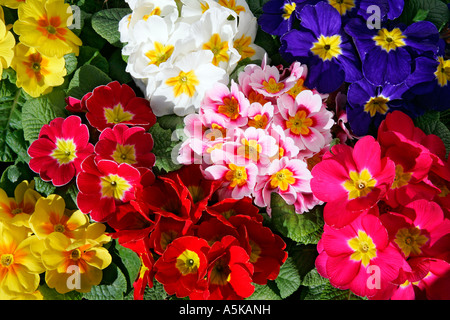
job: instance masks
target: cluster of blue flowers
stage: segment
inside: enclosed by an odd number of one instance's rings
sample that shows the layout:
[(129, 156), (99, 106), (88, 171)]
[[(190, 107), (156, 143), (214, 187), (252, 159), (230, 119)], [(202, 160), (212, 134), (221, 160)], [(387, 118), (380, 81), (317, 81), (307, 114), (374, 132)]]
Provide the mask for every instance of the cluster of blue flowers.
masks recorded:
[(269, 0), (263, 7), (263, 13), (259, 19), (260, 29), (281, 39), (280, 53), (287, 62), (298, 61), (308, 66), (309, 71), (305, 85), (322, 93), (330, 93), (340, 89), (347, 92), (347, 104), (346, 109), (349, 123), (354, 134), (359, 136), (366, 135), (371, 126), (377, 128), (388, 112), (400, 110), (414, 118), (429, 110), (443, 111), (450, 108), (450, 61), (445, 59), (445, 41), (441, 39), (437, 27), (429, 21), (420, 21), (405, 25), (398, 21), (404, 7), (404, 0)]

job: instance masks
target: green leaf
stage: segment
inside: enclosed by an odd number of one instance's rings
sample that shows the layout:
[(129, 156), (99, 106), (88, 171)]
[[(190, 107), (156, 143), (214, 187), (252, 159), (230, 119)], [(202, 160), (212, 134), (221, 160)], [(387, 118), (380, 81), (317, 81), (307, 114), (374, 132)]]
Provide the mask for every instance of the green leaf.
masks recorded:
[[(71, 54), (67, 54), (64, 56), (65, 60), (65, 67), (68, 75), (72, 74), (76, 69), (78, 63), (77, 58), (74, 53), (69, 53)], [(80, 49), (83, 48), (82, 46)]]
[(118, 49), (113, 52), (108, 60), (109, 64), (109, 74), (111, 78), (118, 81), (122, 84), (124, 84), (132, 81), (133, 80), (131, 76), (128, 72), (124, 71), (126, 70), (127, 63), (123, 60), (121, 52), (121, 49)]
[(275, 281), (280, 292), (280, 296), (284, 299), (292, 294), (300, 287), (301, 281), (298, 269), (292, 257), (288, 257), (283, 265), (281, 266), (279, 274)]
[(184, 117), (182, 117), (175, 115), (165, 115), (158, 118), (158, 123), (162, 129), (168, 129), (172, 131), (179, 129), (184, 127)]
[(139, 257), (135, 252), (116, 243), (115, 247), (121, 260), (121, 264), (125, 267), (122, 270), (127, 279), (129, 292), (132, 289), (132, 285), (136, 279), (138, 275), (141, 265), (141, 261)]
[(328, 279), (323, 277), (318, 273), (316, 267), (309, 272), (305, 275), (301, 284), (304, 286), (310, 287), (314, 287), (322, 285), (327, 284), (329, 280)]
[[(432, 22), (440, 30), (448, 22), (450, 17), (449, 10), (446, 4), (439, 0), (406, 0), (402, 14), (399, 18), (399, 20), (408, 25), (409, 25), (416, 21), (422, 21), (420, 20), (413, 20), (416, 19), (420, 19)], [(425, 19), (423, 17), (426, 11), (427, 13)]]
[(14, 192), (15, 188), (18, 184), (24, 180), (28, 180), (29, 181), (33, 179), (33, 172), (29, 169), (28, 164), (21, 162), (16, 163), (18, 164), (10, 165), (4, 169), (0, 179), (0, 186), (10, 197), (14, 196)]
[(283, 198), (276, 193), (272, 193), (271, 199), (272, 217), (272, 222), (274, 226), (282, 235), (302, 244), (317, 244), (321, 237), (323, 230), (323, 219), (321, 207), (317, 206), (310, 211), (302, 214), (297, 214), (293, 205), (287, 205)]
[(75, 98), (80, 99), (87, 93), (92, 91), (96, 87), (101, 85), (105, 85), (112, 81), (110, 77), (102, 71), (96, 67), (88, 64), (89, 65), (84, 65), (77, 69), (72, 79), (69, 84), (67, 95)]
[(45, 283), (39, 286), (39, 290), (45, 300), (81, 300), (83, 296), (83, 294), (76, 291), (71, 291), (65, 294), (58, 293), (54, 288), (51, 288)]
[(53, 193), (56, 189), (56, 187), (50, 182), (43, 181), (40, 177), (34, 177), (35, 185), (35, 190), (38, 192), (47, 196)]
[(118, 28), (119, 21), (127, 14), (131, 13), (131, 9), (125, 8), (113, 8), (100, 11), (93, 14), (91, 23), (94, 30), (111, 44), (118, 47), (122, 47), (122, 43), (120, 41), (120, 34)]
[(103, 56), (101, 55), (100, 51), (96, 48), (95, 48), (88, 46), (83, 46), (81, 47), (80, 48), (80, 52), (78, 58), (78, 62), (80, 66), (89, 64), (98, 68), (106, 74), (110, 73), (109, 72), (109, 63), (107, 59)]
[(65, 117), (65, 111), (61, 107), (60, 103), (55, 101), (52, 97), (46, 96), (41, 96), (41, 97), (29, 100), (24, 103), (22, 111), (22, 125), (23, 127), (25, 140), (32, 142), (37, 139), (40, 131), (43, 125), (47, 124), (51, 121), (57, 117)]
[(282, 300), (277, 286), (274, 281), (268, 281), (267, 285), (252, 284), (256, 287), (254, 293), (249, 297), (245, 299), (247, 300)]
[(415, 125), (424, 131), (426, 135), (433, 134), (441, 138), (445, 146), (446, 150), (446, 156), (450, 153), (450, 131), (446, 125), (440, 120), (441, 114), (436, 111), (428, 111), (423, 115), (419, 117), (414, 120)]
[(144, 293), (144, 300), (165, 300), (168, 296), (168, 295), (164, 289), (164, 286), (160, 283), (154, 279), (153, 283), (153, 287), (152, 288), (146, 287)]
[(162, 170), (166, 172), (170, 172), (179, 169), (182, 165), (175, 163), (172, 159), (172, 154), (175, 147), (180, 143), (178, 140), (172, 141), (172, 131), (169, 129), (164, 129), (157, 123), (151, 127), (149, 131), (152, 135), (154, 140), (154, 145), (152, 151), (156, 157), (155, 166), (158, 170)]
[(125, 276), (117, 265), (112, 262), (108, 267), (103, 270), (103, 277), (102, 281), (99, 285), (93, 286), (90, 292), (84, 294), (83, 298), (90, 300), (122, 300), (127, 289), (127, 281)]

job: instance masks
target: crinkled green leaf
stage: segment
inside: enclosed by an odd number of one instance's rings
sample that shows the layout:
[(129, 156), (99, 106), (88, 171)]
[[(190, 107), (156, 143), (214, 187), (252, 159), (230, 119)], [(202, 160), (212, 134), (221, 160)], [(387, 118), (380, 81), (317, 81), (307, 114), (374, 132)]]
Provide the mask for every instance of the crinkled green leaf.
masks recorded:
[(287, 205), (283, 198), (276, 193), (272, 193), (271, 202), (272, 214), (272, 222), (274, 226), (282, 235), (302, 244), (316, 244), (320, 239), (323, 229), (323, 217), (321, 207), (317, 206), (310, 211), (302, 214), (297, 214), (293, 205)]
[(436, 25), (439, 30), (448, 22), (450, 17), (449, 10), (446, 4), (439, 0), (406, 0), (404, 6), (403, 12), (399, 19), (408, 25), (413, 23), (415, 20), (413, 19), (419, 19), (429, 21)]
[(25, 140), (31, 142), (37, 139), (40, 131), (43, 125), (47, 124), (51, 121), (57, 117), (66, 117), (65, 111), (61, 106), (59, 102), (55, 102), (53, 99), (46, 96), (41, 96), (41, 97), (29, 100), (24, 103), (22, 110), (22, 125), (23, 127)]
[(280, 296), (284, 299), (292, 294), (300, 287), (301, 281), (299, 271), (292, 257), (288, 257), (283, 265), (281, 266), (279, 274), (275, 281), (280, 292)]
[(111, 44), (120, 48), (122, 45), (120, 41), (120, 34), (118, 28), (119, 21), (127, 14), (131, 13), (131, 9), (127, 8), (113, 8), (100, 11), (93, 14), (91, 23), (94, 30)]
[(436, 111), (428, 111), (423, 115), (419, 117), (414, 120), (416, 126), (423, 130), (425, 134), (433, 134), (441, 138), (445, 146), (447, 155), (450, 151), (450, 129), (440, 120), (441, 114)]
[(67, 95), (75, 98), (80, 99), (87, 93), (92, 91), (96, 87), (101, 85), (105, 85), (112, 81), (110, 77), (105, 73), (95, 66), (87, 64), (82, 66), (76, 70), (74, 75), (72, 79), (69, 84)]
[(267, 285), (262, 285), (254, 284), (255, 288), (255, 289), (254, 293), (249, 297), (245, 299), (247, 300), (282, 300), (277, 286), (274, 281), (268, 281)]
[(71, 291), (65, 294), (58, 293), (54, 288), (52, 288), (48, 287), (46, 283), (43, 284), (39, 286), (39, 290), (45, 300), (81, 300), (83, 296), (83, 294), (76, 291)]
[(122, 300), (127, 289), (127, 281), (125, 276), (117, 265), (112, 262), (108, 267), (103, 270), (103, 278), (100, 284), (92, 287), (91, 291), (83, 295), (83, 298), (90, 300)]
[(154, 145), (152, 151), (155, 155), (156, 159), (155, 166), (158, 170), (162, 170), (166, 172), (170, 172), (179, 169), (182, 165), (173, 162), (173, 154), (174, 148), (181, 142), (177, 141), (172, 141), (172, 131), (169, 129), (164, 129), (157, 123), (151, 127), (149, 131), (152, 135), (154, 140)]

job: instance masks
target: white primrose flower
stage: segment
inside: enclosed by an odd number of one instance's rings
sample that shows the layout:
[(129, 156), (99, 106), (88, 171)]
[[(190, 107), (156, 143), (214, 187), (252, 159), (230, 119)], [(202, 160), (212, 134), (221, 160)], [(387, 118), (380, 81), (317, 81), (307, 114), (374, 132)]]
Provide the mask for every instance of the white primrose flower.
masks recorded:
[(236, 34), (233, 40), (233, 47), (237, 50), (240, 55), (242, 60), (246, 58), (250, 58), (252, 60), (261, 60), (264, 58), (265, 50), (261, 47), (255, 44), (254, 42), (258, 28), (257, 18), (250, 12), (246, 11), (239, 14), (239, 20), (238, 29)]
[(237, 31), (237, 19), (228, 19), (229, 13), (220, 8), (215, 8), (207, 11), (203, 14), (199, 21), (193, 24), (191, 28), (191, 34), (194, 35), (198, 50), (209, 50), (214, 54), (212, 63), (216, 66), (223, 68), (227, 73), (231, 73), (236, 66), (241, 57), (238, 52), (233, 46), (233, 39)]
[(212, 88), (215, 83), (220, 82), (226, 84), (228, 83), (228, 74), (221, 68), (214, 66), (212, 62), (214, 56), (211, 51), (202, 50), (192, 52), (184, 56), (179, 60), (174, 63), (172, 68), (165, 68), (161, 69), (157, 76), (158, 84), (150, 99), (150, 103), (153, 111), (156, 116), (161, 116), (174, 113), (180, 116), (184, 116), (198, 111), (200, 103), (202, 100), (206, 91)]

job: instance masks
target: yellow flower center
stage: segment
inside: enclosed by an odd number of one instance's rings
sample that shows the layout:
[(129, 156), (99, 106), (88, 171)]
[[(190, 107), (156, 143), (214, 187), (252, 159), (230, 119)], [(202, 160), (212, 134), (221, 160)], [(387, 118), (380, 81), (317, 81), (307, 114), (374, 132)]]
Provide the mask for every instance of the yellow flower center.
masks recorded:
[(337, 57), (343, 53), (340, 46), (342, 42), (340, 35), (329, 36), (325, 36), (321, 35), (318, 39), (318, 41), (313, 44), (311, 51), (316, 55), (320, 57), (323, 61), (330, 60)]
[(200, 259), (197, 253), (187, 249), (177, 257), (176, 264), (175, 264), (177, 269), (179, 270), (182, 275), (184, 275), (197, 272), (198, 268), (200, 265)]
[(249, 119), (248, 123), (248, 127), (249, 126), (257, 128), (264, 129), (267, 127), (269, 121), (267, 116), (258, 114), (259, 115), (255, 115), (253, 119)]
[(255, 162), (257, 162), (260, 158), (260, 154), (262, 150), (262, 146), (260, 144), (259, 145), (257, 140), (248, 140), (244, 138), (240, 141), (242, 145), (237, 149), (237, 154), (243, 156), (247, 159), (249, 159)]
[(348, 10), (349, 11), (352, 10), (355, 6), (354, 0), (328, 0), (328, 3), (336, 9), (342, 16), (346, 14)]
[(359, 174), (355, 171), (350, 171), (349, 175), (350, 179), (345, 181), (342, 186), (349, 192), (348, 197), (349, 200), (365, 196), (370, 193), (377, 182), (375, 179), (373, 179), (370, 173), (367, 169), (363, 169)]
[(380, 46), (382, 49), (388, 52), (392, 50), (396, 50), (397, 48), (402, 47), (406, 45), (403, 39), (407, 38), (404, 36), (399, 28), (395, 28), (391, 31), (389, 31), (385, 28), (382, 28), (378, 33), (377, 35), (373, 37), (374, 42), (375, 40), (376, 45)]
[(211, 284), (220, 285), (225, 285), (230, 281), (231, 277), (231, 273), (228, 266), (220, 259), (216, 261), (214, 266), (210, 274), (210, 282)]
[(247, 177), (248, 179), (246, 168), (242, 166), (237, 166), (233, 164), (229, 164), (228, 166), (230, 170), (225, 174), (225, 179), (230, 182), (230, 187), (233, 188), (237, 186), (242, 186), (246, 184), (247, 182)]
[(76, 155), (76, 146), (72, 139), (63, 139), (57, 138), (56, 144), (56, 148), (53, 151), (51, 155), (54, 159), (55, 158), (60, 165), (69, 163), (74, 160), (77, 156)]
[(289, 185), (294, 184), (296, 180), (293, 176), (293, 172), (286, 168), (279, 171), (271, 176), (270, 184), (271, 188), (275, 188), (280, 187), (278, 188), (282, 191), (286, 191), (288, 189)]
[(417, 255), (422, 252), (420, 248), (429, 240), (426, 236), (422, 235), (420, 229), (417, 227), (413, 227), (411, 228), (401, 228), (396, 234), (394, 242), (398, 245), (407, 258), (411, 254)]
[(444, 60), (444, 58), (439, 56), (438, 60), (439, 64), (435, 73), (434, 73), (438, 82), (438, 84), (442, 87), (446, 86), (450, 80), (450, 60)]
[(307, 90), (308, 88), (304, 86), (304, 80), (305, 79), (299, 78), (296, 83), (288, 92), (288, 93), (291, 97), (295, 99), (298, 94), (304, 90)]
[(133, 114), (129, 112), (124, 110), (121, 104), (119, 103), (111, 109), (112, 108), (105, 108), (104, 111), (104, 115), (106, 119), (108, 124), (117, 124), (123, 122), (129, 121), (133, 119)]
[(283, 8), (284, 13), (283, 14), (282, 16), (284, 20), (288, 20), (291, 16), (291, 14), (295, 11), (296, 7), (296, 3), (294, 2), (292, 3), (286, 3)]
[(135, 149), (133, 145), (125, 145), (117, 144), (116, 149), (113, 153), (112, 156), (114, 160), (118, 163), (126, 163), (131, 165), (136, 163)]
[(177, 76), (170, 78), (166, 80), (166, 84), (173, 87), (174, 95), (176, 97), (180, 96), (181, 94), (185, 94), (189, 96), (189, 97), (193, 97), (196, 91), (196, 86), (200, 83), (196, 76), (193, 70), (187, 72), (181, 71)]
[(75, 249), (70, 252), (70, 259), (74, 260), (75, 261), (79, 260), (81, 257), (81, 251), (79, 249)]
[(1, 265), (4, 267), (8, 267), (14, 263), (14, 256), (11, 254), (2, 254), (0, 260)]
[(306, 135), (310, 133), (310, 129), (308, 128), (313, 125), (313, 121), (312, 119), (307, 117), (308, 115), (306, 111), (304, 110), (298, 110), (294, 117), (289, 117), (289, 118), (286, 122), (286, 127), (290, 129), (293, 134), (298, 135)]
[(250, 257), (250, 261), (251, 263), (255, 263), (259, 258), (262, 252), (262, 250), (260, 246), (255, 242), (253, 240), (249, 239), (249, 242), (248, 240), (251, 250)]
[(210, 50), (214, 55), (212, 62), (215, 66), (218, 66), (220, 62), (228, 62), (229, 58), (229, 56), (227, 52), (229, 47), (228, 48), (228, 43), (229, 42), (225, 41), (222, 42), (219, 34), (217, 33), (216, 33), (211, 36), (209, 42), (205, 43), (202, 48), (204, 50)]
[(269, 80), (269, 81), (264, 80), (262, 84), (265, 90), (269, 93), (274, 94), (278, 93), (285, 87), (284, 83), (278, 83), (272, 76)]
[(218, 107), (218, 112), (225, 115), (226, 116), (232, 120), (238, 119), (239, 115), (240, 109), (238, 100), (233, 96), (231, 98), (227, 97), (223, 99), (223, 105), (222, 105)]
[(234, 11), (239, 15), (239, 13), (245, 11), (245, 8), (242, 6), (237, 6), (236, 4), (236, 0), (219, 0), (218, 3), (224, 7), (228, 8)]
[(370, 113), (370, 116), (373, 117), (375, 116), (377, 112), (381, 114), (386, 114), (389, 108), (387, 104), (390, 100), (389, 98), (385, 98), (385, 97), (381, 95), (376, 97), (371, 97), (369, 101), (365, 104), (364, 109), (364, 111)]
[(174, 46), (173, 45), (169, 45), (165, 46), (162, 44), (158, 42), (154, 42), (154, 50), (150, 50), (145, 53), (145, 56), (151, 61), (147, 64), (153, 64), (157, 66), (158, 66), (162, 63), (167, 61), (170, 57), (172, 54), (174, 50)]
[(255, 53), (255, 50), (249, 46), (252, 44), (252, 40), (250, 36), (246, 37), (244, 33), (240, 38), (235, 40), (233, 44), (234, 47), (238, 52), (241, 56), (240, 60), (244, 60), (243, 59), (252, 57)]
[(408, 184), (409, 180), (411, 179), (412, 173), (410, 172), (404, 172), (404, 170), (403, 166), (399, 165), (396, 165), (395, 172), (395, 177), (392, 185), (391, 188), (394, 189), (402, 187)]
[(114, 198), (120, 200), (123, 198), (125, 192), (131, 188), (130, 184), (123, 178), (118, 176), (119, 175), (111, 174), (101, 178), (101, 187), (102, 187), (101, 191), (103, 197)]
[(55, 226), (54, 224), (54, 232), (58, 232), (63, 233), (65, 232), (65, 228), (64, 225), (60, 224), (56, 224)]
[(367, 235), (364, 231), (358, 230), (358, 236), (351, 239), (347, 242), (351, 249), (355, 251), (351, 254), (350, 258), (355, 261), (361, 261), (365, 268), (370, 262), (370, 260), (377, 256), (376, 251), (377, 253), (376, 247), (371, 237)]

